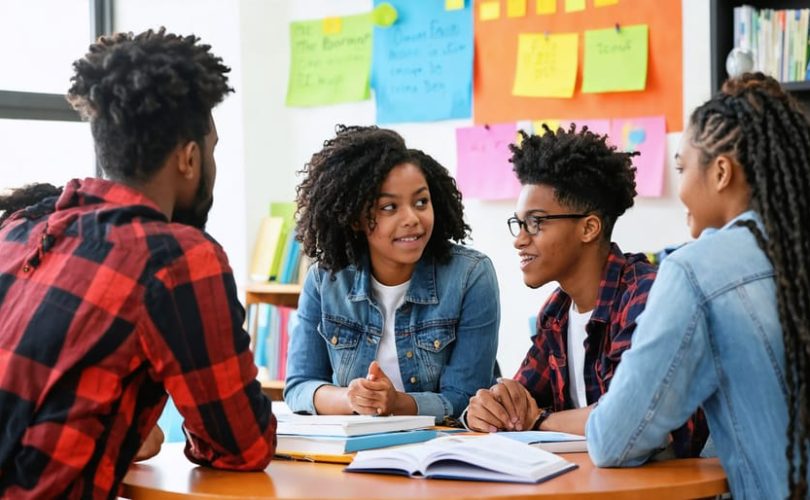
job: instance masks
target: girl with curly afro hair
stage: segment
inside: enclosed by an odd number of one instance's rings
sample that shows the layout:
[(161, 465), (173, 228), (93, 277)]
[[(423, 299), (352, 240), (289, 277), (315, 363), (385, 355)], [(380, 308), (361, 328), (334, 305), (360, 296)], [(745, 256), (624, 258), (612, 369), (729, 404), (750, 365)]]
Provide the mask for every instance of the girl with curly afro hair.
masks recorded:
[[(586, 420), (593, 406), (609, 389), (611, 380), (624, 352), (630, 347), (638, 316), (644, 309), (656, 272), (643, 254), (624, 254), (610, 238), (617, 218), (635, 203), (635, 171), (631, 158), (637, 154), (619, 151), (607, 142), (607, 137), (597, 135), (585, 128), (577, 131), (573, 124), (569, 129), (552, 131), (547, 126), (541, 135), (523, 135), (520, 145), (512, 145), (514, 171), (522, 185), (515, 215), (507, 220), (520, 260), (525, 285), (536, 288), (555, 281), (559, 284), (539, 313), (532, 345), (513, 380), (501, 379), (500, 383), (472, 398), (466, 418), (468, 426), (480, 431), (541, 429), (584, 434)], [(677, 456), (695, 456), (700, 452), (708, 432), (702, 414), (696, 414), (681, 428), (672, 433), (673, 450)]]
[(302, 170), (304, 178), (297, 190), (298, 215), (297, 230), (304, 252), (317, 262), (309, 272), (299, 302), (299, 322), (291, 337), (285, 399), (291, 410), (322, 414), (419, 414), (434, 416), (439, 421), (458, 417), (475, 391), (493, 382), (499, 320), (498, 287), (493, 265), (485, 255), (461, 245), (471, 230), (464, 221), (461, 195), (447, 170), (426, 153), (409, 148), (396, 132), (375, 127), (338, 126), (336, 137), (328, 139)]

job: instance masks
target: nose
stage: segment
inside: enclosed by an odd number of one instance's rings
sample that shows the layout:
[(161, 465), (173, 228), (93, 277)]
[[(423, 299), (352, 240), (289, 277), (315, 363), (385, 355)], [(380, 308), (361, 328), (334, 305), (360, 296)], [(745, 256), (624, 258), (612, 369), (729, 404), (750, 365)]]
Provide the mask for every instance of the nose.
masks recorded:
[(416, 211), (413, 207), (407, 206), (402, 211), (402, 225), (408, 227), (418, 224), (419, 220)]
[(514, 237), (513, 246), (517, 249), (521, 249), (527, 246), (530, 240), (530, 237), (526, 231), (524, 227), (521, 227), (518, 236)]

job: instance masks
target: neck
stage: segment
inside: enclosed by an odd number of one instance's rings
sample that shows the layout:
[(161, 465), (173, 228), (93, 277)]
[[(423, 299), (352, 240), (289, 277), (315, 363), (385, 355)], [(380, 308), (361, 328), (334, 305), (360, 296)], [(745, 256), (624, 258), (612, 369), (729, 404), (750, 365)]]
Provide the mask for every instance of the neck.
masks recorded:
[(598, 297), (599, 287), (610, 252), (610, 243), (601, 243), (587, 249), (577, 263), (571, 274), (559, 281), (561, 287), (571, 298), (576, 307), (577, 311), (582, 313), (590, 311), (595, 307)]
[(138, 191), (155, 203), (163, 214), (171, 221), (173, 215), (176, 198), (174, 193), (171, 189), (171, 184), (162, 179), (162, 173), (164, 169), (160, 169), (162, 170), (145, 182), (126, 180), (118, 181), (133, 189)]

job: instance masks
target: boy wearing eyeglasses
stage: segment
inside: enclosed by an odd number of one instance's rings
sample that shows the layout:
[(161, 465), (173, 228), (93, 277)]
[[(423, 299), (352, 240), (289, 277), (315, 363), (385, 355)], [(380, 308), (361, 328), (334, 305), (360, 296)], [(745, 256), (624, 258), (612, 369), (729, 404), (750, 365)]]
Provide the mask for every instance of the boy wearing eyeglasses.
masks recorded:
[[(643, 254), (624, 254), (610, 238), (617, 218), (633, 205), (636, 193), (632, 157), (639, 153), (621, 152), (606, 143), (606, 136), (599, 136), (584, 128), (578, 131), (573, 126), (553, 132), (545, 125), (543, 135), (522, 135), (521, 145), (511, 145), (513, 169), (522, 185), (515, 215), (508, 219), (525, 284), (533, 289), (555, 281), (560, 284), (540, 311), (532, 344), (514, 379), (502, 379), (489, 389), (481, 389), (471, 399), (464, 420), (469, 428), (483, 432), (533, 430), (551, 430), (583, 435), (588, 414), (608, 388), (622, 355), (630, 346), (638, 315), (643, 311), (656, 271)], [(700, 412), (672, 434), (673, 452), (679, 457), (698, 456), (709, 431)]]

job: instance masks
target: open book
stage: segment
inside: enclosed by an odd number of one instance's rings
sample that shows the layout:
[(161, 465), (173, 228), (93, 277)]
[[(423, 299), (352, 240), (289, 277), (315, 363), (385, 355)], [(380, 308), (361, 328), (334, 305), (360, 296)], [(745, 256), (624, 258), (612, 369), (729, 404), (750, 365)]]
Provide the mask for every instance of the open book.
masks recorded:
[(585, 436), (566, 433), (562, 432), (542, 431), (525, 431), (521, 432), (498, 432), (500, 436), (524, 443), (550, 452), (557, 453), (587, 452), (587, 444)]
[(494, 434), (484, 436), (451, 436), (439, 438), (421, 444), (369, 451), (360, 451), (345, 470), (349, 472), (362, 472), (400, 474), (413, 477), (530, 483), (539, 483), (577, 467), (577, 465), (549, 452)]
[(290, 414), (277, 416), (277, 434), (327, 436), (342, 436), (346, 437), (426, 428), (435, 425), (435, 418), (431, 416), (374, 416), (352, 415), (305, 415)]

